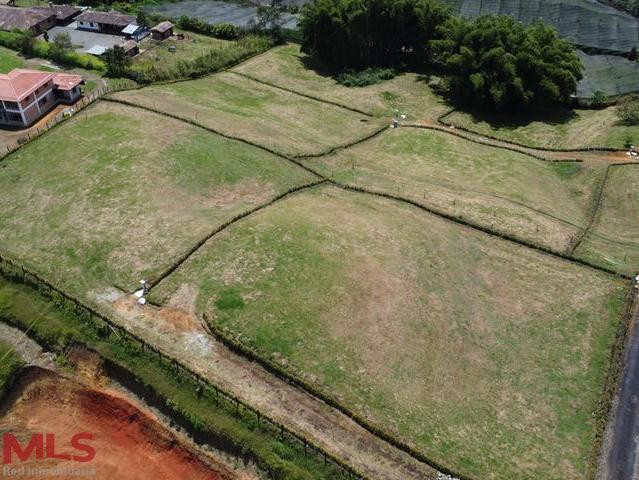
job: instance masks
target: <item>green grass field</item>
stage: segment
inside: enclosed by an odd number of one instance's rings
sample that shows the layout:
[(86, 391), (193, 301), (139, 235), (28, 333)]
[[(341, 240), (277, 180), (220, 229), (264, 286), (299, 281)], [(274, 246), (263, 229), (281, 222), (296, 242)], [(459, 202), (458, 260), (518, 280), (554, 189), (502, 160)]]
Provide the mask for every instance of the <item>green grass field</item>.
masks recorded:
[(584, 480), (591, 471), (596, 420), (593, 415), (602, 392), (612, 346), (620, 321), (627, 285), (614, 277), (464, 228), (398, 202), (329, 187), (318, 187), (295, 195), (237, 223), (213, 239), (151, 293), (155, 301), (167, 301), (184, 287), (197, 288), (196, 310), (223, 331), (316, 385), (345, 405), (419, 449), (431, 459), (471, 478)]
[(639, 126), (625, 126), (618, 124), (615, 106), (599, 110), (559, 110), (552, 114), (526, 116), (521, 114), (516, 117), (499, 115), (473, 114), (457, 111), (445, 117), (445, 122), (483, 134), (533, 147), (561, 149), (577, 149), (589, 147), (603, 147), (624, 148), (627, 143), (634, 144), (639, 143)]
[(354, 141), (370, 133), (380, 126), (379, 122), (371, 121), (362, 122), (362, 116), (344, 109), (305, 98), (252, 81), (231, 73), (223, 73), (197, 80), (144, 88), (140, 90), (114, 93), (113, 97), (190, 119), (225, 134), (239, 137), (289, 155), (317, 154), (337, 145)]
[(307, 160), (306, 164), (340, 182), (409, 198), (434, 209), (558, 251), (566, 251), (572, 241), (586, 226), (595, 191), (604, 175), (605, 167), (593, 167), (570, 163), (555, 164), (539, 161), (525, 155), (481, 145), (444, 133), (427, 130), (402, 128), (390, 130), (370, 141), (328, 157)]
[(25, 63), (24, 59), (20, 57), (17, 53), (9, 49), (0, 46), (0, 73), (7, 73), (15, 68), (19, 68), (24, 67)]
[(602, 204), (593, 226), (576, 252), (577, 256), (630, 275), (639, 273), (639, 205), (639, 165), (612, 167), (604, 192)]
[(309, 59), (299, 51), (299, 45), (290, 44), (273, 49), (266, 53), (244, 62), (233, 70), (276, 85), (319, 98), (335, 102), (379, 116), (390, 117), (396, 108), (407, 114), (407, 120), (420, 120), (424, 118), (435, 118), (449, 109), (438, 96), (436, 96), (428, 86), (428, 78), (415, 74), (403, 74), (391, 80), (365, 87), (346, 87), (339, 84), (331, 77), (308, 68), (304, 62)]
[[(147, 68), (169, 68), (174, 67), (179, 61), (191, 61), (206, 54), (212, 50), (223, 48), (232, 45), (234, 42), (214, 38), (190, 32), (182, 32), (176, 29), (175, 33), (184, 33), (184, 39), (179, 39), (175, 36), (162, 42), (157, 42), (149, 38), (140, 45), (141, 53), (134, 58), (133, 67), (142, 69)], [(175, 52), (168, 51), (170, 46), (175, 47)]]
[(0, 170), (0, 231), (0, 252), (15, 258), (71, 292), (82, 295), (93, 289), (113, 285), (131, 289), (142, 278), (153, 278), (218, 226), (236, 215), (265, 202), (291, 188), (315, 180), (311, 175), (285, 161), (242, 143), (228, 140), (187, 124), (137, 109), (106, 103), (100, 103), (21, 149), (2, 163)]

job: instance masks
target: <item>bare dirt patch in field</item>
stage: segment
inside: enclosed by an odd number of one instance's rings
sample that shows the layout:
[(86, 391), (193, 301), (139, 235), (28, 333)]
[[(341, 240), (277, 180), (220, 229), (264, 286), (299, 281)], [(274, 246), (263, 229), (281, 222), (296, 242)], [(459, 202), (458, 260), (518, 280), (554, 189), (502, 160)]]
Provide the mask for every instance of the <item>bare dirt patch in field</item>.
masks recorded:
[[(85, 463), (71, 462), (67, 460), (53, 460), (14, 462), (13, 466), (95, 468), (95, 475), (90, 477), (103, 480), (122, 478), (141, 480), (173, 480), (182, 478), (192, 480), (235, 480), (241, 478), (213, 460), (195, 452), (185, 446), (171, 433), (158, 424), (150, 415), (120, 397), (87, 387), (49, 371), (32, 367), (24, 372), (3, 406), (4, 415), (0, 422), (0, 431), (12, 433), (25, 442), (34, 433), (55, 433), (56, 453), (84, 453), (70, 450), (70, 437), (79, 432), (87, 432), (93, 435), (93, 440), (84, 442), (95, 448), (96, 454), (93, 460)], [(72, 476), (63, 476), (55, 478), (69, 479), (76, 478)]]

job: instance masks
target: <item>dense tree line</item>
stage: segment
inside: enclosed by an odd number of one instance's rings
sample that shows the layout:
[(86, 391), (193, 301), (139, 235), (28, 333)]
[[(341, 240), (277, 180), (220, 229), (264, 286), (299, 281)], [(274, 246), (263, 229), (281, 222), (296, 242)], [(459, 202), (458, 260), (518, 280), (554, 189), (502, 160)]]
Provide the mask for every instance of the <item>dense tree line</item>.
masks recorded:
[(326, 64), (338, 69), (364, 69), (371, 66), (395, 66), (403, 64), (415, 65), (428, 60), (428, 41), (433, 39), (438, 26), (448, 18), (448, 10), (435, 0), (315, 0), (304, 7), (300, 23), (303, 39), (303, 50), (316, 56)]
[(300, 24), (303, 37), (303, 51), (315, 57), (336, 71), (363, 70), (382, 67), (403, 68), (423, 68), (435, 65), (442, 71), (451, 94), (469, 104), (498, 110), (524, 108), (554, 103), (568, 103), (582, 75), (582, 66), (573, 46), (558, 36), (556, 30), (539, 22), (528, 27), (508, 16), (484, 16), (472, 21), (454, 16), (436, 0), (315, 0), (304, 7)]
[(576, 89), (578, 81), (582, 78), (582, 66), (573, 46), (559, 36), (554, 28), (538, 22), (528, 27), (508, 16), (485, 16), (472, 21), (456, 17), (450, 19), (440, 27), (441, 38), (432, 42), (437, 61), (445, 67), (447, 84), (453, 94), (468, 104), (500, 110), (568, 103)]

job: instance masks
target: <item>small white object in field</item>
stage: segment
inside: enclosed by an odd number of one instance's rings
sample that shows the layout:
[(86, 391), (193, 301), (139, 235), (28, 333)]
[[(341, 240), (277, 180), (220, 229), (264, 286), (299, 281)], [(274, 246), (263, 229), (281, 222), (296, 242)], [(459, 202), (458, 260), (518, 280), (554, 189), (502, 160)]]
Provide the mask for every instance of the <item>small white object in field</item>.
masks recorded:
[(406, 115), (404, 114), (402, 114), (401, 117), (402, 120), (405, 120), (406, 119)]
[(144, 293), (144, 291), (142, 288), (134, 293), (134, 296), (139, 299), (139, 298), (143, 297)]
[(146, 303), (146, 299), (144, 297), (140, 297), (137, 302), (137, 304), (141, 305), (145, 305)]

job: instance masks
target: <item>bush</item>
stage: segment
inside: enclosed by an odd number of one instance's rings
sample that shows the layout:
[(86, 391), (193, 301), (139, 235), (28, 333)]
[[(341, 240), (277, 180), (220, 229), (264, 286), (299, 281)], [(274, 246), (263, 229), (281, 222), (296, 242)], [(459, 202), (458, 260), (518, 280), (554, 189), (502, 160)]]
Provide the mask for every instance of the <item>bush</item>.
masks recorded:
[(484, 16), (472, 21), (461, 18), (452, 18), (440, 27), (441, 39), (431, 42), (437, 60), (446, 72), (446, 81), (451, 93), (466, 104), (496, 110), (518, 110), (553, 104), (567, 104), (576, 90), (577, 83), (582, 77), (582, 66), (573, 46), (559, 36), (555, 29), (538, 22), (528, 27), (509, 16)]
[(620, 123), (624, 125), (639, 125), (639, 98), (633, 96), (624, 101), (620, 103), (617, 109), (617, 116)]
[(338, 75), (336, 79), (339, 83), (348, 87), (362, 87), (379, 83), (385, 80), (393, 79), (396, 74), (394, 70), (390, 69), (376, 68), (369, 68), (365, 70), (357, 72), (350, 70)]
[(228, 23), (214, 24), (210, 24), (199, 19), (186, 16), (181, 16), (177, 21), (177, 26), (182, 29), (226, 40), (237, 40), (242, 36), (243, 30), (239, 27)]

